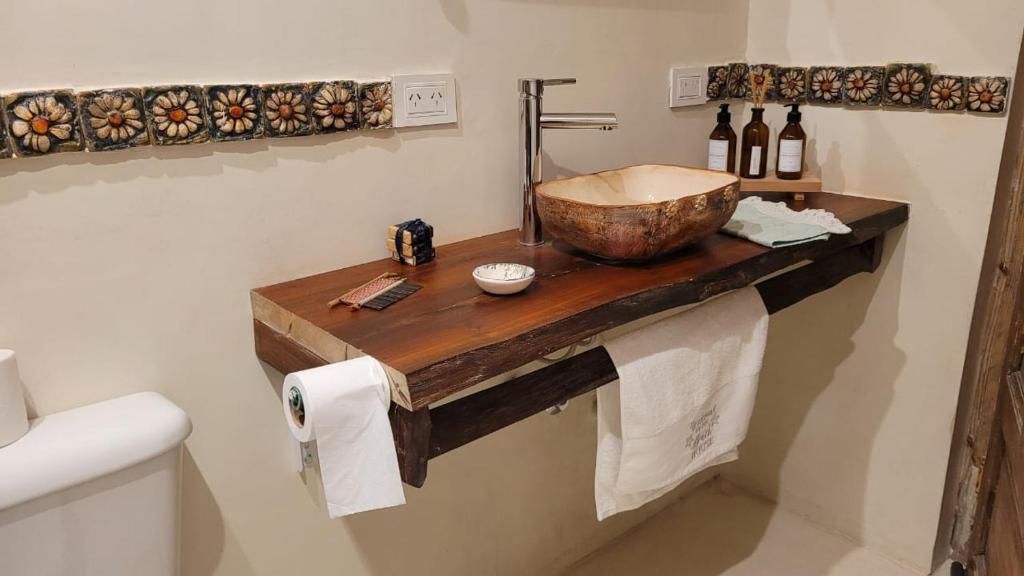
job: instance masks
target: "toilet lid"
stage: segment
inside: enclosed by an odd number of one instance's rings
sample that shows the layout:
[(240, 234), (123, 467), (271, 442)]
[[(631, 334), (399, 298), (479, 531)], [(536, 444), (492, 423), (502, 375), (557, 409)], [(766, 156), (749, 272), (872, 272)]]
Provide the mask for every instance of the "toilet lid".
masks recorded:
[(161, 455), (178, 447), (191, 432), (192, 426), (187, 414), (164, 396), (154, 392), (143, 392), (37, 418), (30, 423), (30, 429), (22, 438), (0, 449), (0, 511), (89, 481), (130, 467)]

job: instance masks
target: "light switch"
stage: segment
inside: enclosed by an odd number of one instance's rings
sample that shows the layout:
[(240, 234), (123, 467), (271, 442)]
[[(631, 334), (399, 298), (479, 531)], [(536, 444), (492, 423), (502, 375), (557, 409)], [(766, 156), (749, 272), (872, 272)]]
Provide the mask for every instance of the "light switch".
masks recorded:
[(699, 105), (706, 103), (705, 87), (707, 82), (707, 67), (699, 68), (671, 68), (670, 73), (670, 107), (677, 107)]

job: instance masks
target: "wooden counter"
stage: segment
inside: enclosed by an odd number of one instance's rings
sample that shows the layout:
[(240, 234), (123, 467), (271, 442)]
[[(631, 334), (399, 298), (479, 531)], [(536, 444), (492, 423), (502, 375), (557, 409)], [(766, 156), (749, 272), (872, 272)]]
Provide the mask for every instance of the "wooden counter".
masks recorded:
[[(410, 410), (418, 410), (458, 392), (610, 328), (670, 308), (698, 301), (754, 283), (765, 276), (806, 260), (816, 260), (883, 235), (908, 219), (908, 206), (903, 203), (818, 192), (794, 208), (823, 208), (834, 213), (854, 230), (850, 235), (834, 235), (831, 240), (772, 250), (719, 233), (664, 260), (640, 265), (612, 265), (582, 254), (558, 243), (535, 249), (519, 246), (515, 230), (438, 247), (436, 261), (420, 267), (407, 267), (386, 259), (252, 290), (258, 356), (284, 373), (369, 354), (385, 365), (393, 385), (395, 402)], [(384, 272), (399, 272), (424, 288), (408, 298), (382, 311), (327, 308), (328, 301)], [(521, 295), (501, 297), (482, 293), (470, 276), (477, 265), (492, 262), (515, 262), (530, 265), (538, 271), (534, 284)]]

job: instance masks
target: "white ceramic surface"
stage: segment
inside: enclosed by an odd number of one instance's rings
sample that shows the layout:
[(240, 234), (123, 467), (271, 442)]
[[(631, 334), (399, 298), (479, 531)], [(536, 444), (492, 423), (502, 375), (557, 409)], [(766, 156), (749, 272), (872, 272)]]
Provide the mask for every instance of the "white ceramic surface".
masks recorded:
[(123, 574), (135, 576), (178, 576), (181, 443), (191, 430), (190, 420), (183, 411), (161, 395), (149, 391), (34, 419), (26, 436), (0, 451), (0, 574), (43, 576), (107, 576)]
[(486, 292), (498, 295), (509, 295), (524, 291), (533, 281), (536, 274), (533, 268), (525, 265), (512, 263), (494, 263), (480, 266), (473, 271), (473, 277), (479, 287)]

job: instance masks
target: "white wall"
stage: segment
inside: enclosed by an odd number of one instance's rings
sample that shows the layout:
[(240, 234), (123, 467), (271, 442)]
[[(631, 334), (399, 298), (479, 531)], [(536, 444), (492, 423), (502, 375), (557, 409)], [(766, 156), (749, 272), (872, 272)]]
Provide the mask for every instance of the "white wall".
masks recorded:
[(400, 72), (454, 71), (460, 80), (461, 125), (453, 128), (73, 155), (0, 161), (0, 346), (17, 349), (35, 411), (47, 413), (139, 390), (160, 390), (189, 411), (196, 425), (185, 456), (185, 575), (224, 576), (299, 574), (540, 574), (567, 564), (641, 520), (650, 510), (599, 526), (594, 519), (592, 488), (594, 422), (589, 401), (579, 401), (561, 418), (538, 417), (432, 462), (427, 487), (409, 491), (409, 506), (332, 522), (286, 466), (286, 435), (275, 390), (281, 376), (261, 366), (253, 354), (248, 289), (385, 256), (384, 226), (416, 215), (433, 223), (442, 244), (516, 226), (516, 77), (577, 75), (580, 84), (550, 90), (549, 110), (618, 112), (622, 127), (617, 133), (553, 133), (546, 139), (554, 174), (647, 162), (702, 163), (714, 116), (712, 107), (671, 113), (665, 106), (668, 66), (742, 59), (746, 45), (747, 0), (419, 0), (258, 2), (235, 0), (108, 4), (60, 0), (47, 3), (45, 24), (8, 14), (0, 23), (6, 53), (0, 60), (0, 92), (37, 88), (381, 77)]
[[(923, 571), (931, 560), (961, 372), (1006, 125), (1004, 118), (877, 110), (869, 111), (807, 107), (804, 116), (812, 164), (820, 166), (827, 189), (912, 201), (910, 223), (903, 233), (891, 235), (882, 274), (860, 276), (773, 317), (764, 374), (750, 437), (729, 477), (821, 523), (840, 530)], [(797, 65), (831, 64), (868, 65), (904, 60), (932, 62), (937, 73), (1013, 75), (1024, 24), (1024, 6), (1017, 0), (993, 0), (982, 4), (947, 0), (925, 2), (776, 0), (751, 3), (747, 55), (750, 60)], [(786, 124), (782, 108), (772, 106), (767, 121), (776, 129)]]

